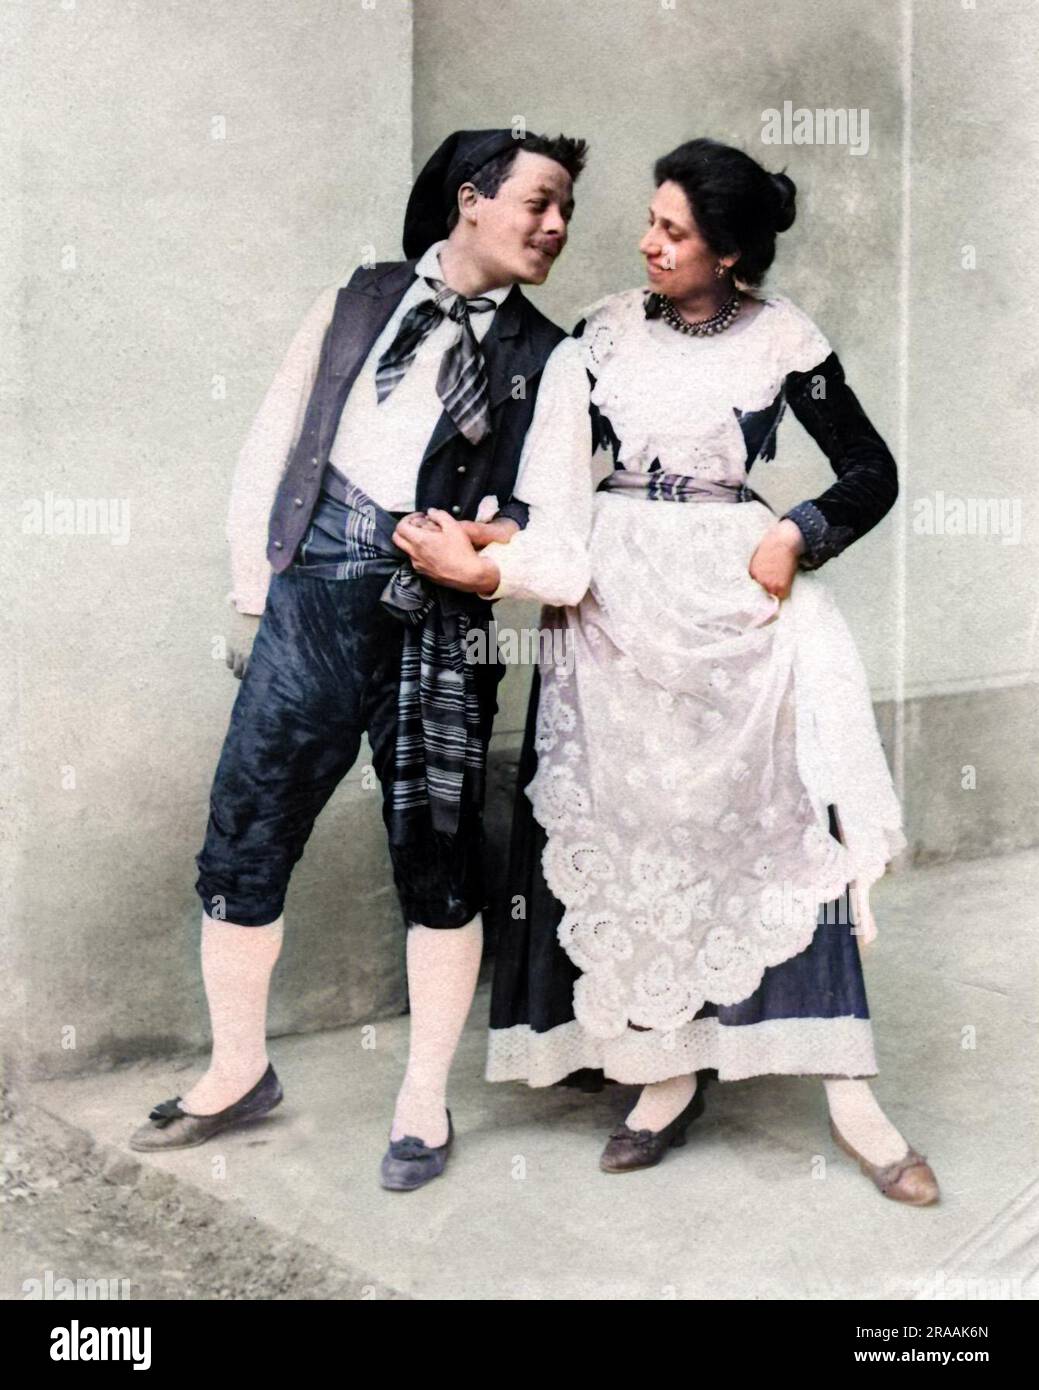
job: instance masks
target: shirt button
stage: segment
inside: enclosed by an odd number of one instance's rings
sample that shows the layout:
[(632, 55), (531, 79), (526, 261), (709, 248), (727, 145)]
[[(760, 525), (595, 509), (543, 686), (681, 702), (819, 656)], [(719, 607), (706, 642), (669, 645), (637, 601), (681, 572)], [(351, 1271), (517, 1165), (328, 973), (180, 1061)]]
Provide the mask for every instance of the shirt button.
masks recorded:
[(283, 542), (279, 540), (274, 540), (274, 547), (277, 551), (283, 549)]
[(316, 467), (319, 462), (318, 456), (313, 456), (311, 460), (311, 466)]
[(294, 500), (294, 505), (298, 507), (303, 506), (303, 499), (297, 496)]
[(451, 507), (451, 511), (453, 515), (459, 515), (462, 509), (460, 505), (456, 504)]
[(456, 471), (460, 474), (465, 474), (467, 470), (467, 466), (464, 464), (459, 464)]

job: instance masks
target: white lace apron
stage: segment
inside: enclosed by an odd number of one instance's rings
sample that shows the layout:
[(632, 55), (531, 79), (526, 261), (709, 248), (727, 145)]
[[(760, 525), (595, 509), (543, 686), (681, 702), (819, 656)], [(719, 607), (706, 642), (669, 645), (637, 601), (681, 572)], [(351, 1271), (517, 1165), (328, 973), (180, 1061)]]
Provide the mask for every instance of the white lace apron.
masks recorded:
[[(705, 1002), (736, 1004), (755, 992), (765, 971), (806, 949), (816, 930), (819, 905), (839, 897), (849, 881), (873, 882), (904, 845), (899, 808), (876, 729), (866, 675), (847, 627), (819, 574), (800, 572), (787, 601), (774, 600), (746, 571), (755, 546), (776, 519), (762, 503), (649, 501), (613, 493), (597, 495), (591, 543), (592, 588), (577, 609), (547, 610), (546, 619), (567, 628), (568, 661), (542, 665), (536, 744), (540, 762), (526, 793), (548, 838), (542, 862), (547, 884), (566, 909), (558, 930), (560, 943), (582, 973), (574, 992), (574, 1017), (591, 1038), (618, 1039), (632, 1026), (652, 1033), (638, 1044), (671, 1047)], [(777, 296), (732, 338), (686, 339), (644, 319), (640, 292), (628, 292), (591, 311), (583, 340), (596, 384), (592, 397), (617, 432), (625, 468), (647, 470), (657, 458), (663, 469), (734, 486), (745, 479), (745, 442), (733, 409), (760, 410), (773, 401), (787, 370), (808, 370), (830, 351), (821, 334), (791, 302)], [(836, 805), (844, 844), (829, 835), (827, 805)]]

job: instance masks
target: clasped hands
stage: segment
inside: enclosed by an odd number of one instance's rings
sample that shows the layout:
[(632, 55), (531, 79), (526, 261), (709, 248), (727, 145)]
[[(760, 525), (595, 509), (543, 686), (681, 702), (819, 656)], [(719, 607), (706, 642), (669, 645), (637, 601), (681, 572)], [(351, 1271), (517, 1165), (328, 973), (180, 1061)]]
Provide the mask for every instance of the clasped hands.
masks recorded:
[[(416, 571), (442, 584), (483, 594), (491, 594), (501, 581), (498, 566), (478, 553), (493, 541), (507, 543), (519, 528), (516, 522), (502, 518), (487, 522), (457, 521), (449, 513), (432, 508), (428, 513), (412, 513), (398, 524), (393, 536), (394, 542), (408, 554)], [(225, 663), (238, 680), (244, 677), (261, 617), (233, 609), (227, 621), (229, 625), (225, 645)]]
[(431, 508), (424, 512), (413, 512), (398, 522), (392, 538), (394, 543), (409, 556), (415, 572), (442, 585), (487, 596), (500, 584), (500, 573), (496, 564), (480, 553), (491, 542), (507, 543), (520, 527), (513, 520), (500, 518), (488, 522), (458, 521), (446, 510)]
[[(400, 521), (393, 534), (393, 542), (408, 555), (416, 572), (445, 586), (487, 595), (499, 586), (500, 576), (496, 564), (479, 553), (491, 542), (507, 543), (519, 528), (515, 522), (501, 517), (490, 522), (458, 521), (446, 510), (431, 508), (426, 512), (414, 512)], [(788, 598), (805, 543), (801, 531), (793, 521), (782, 517), (761, 539), (750, 560), (749, 573), (768, 593), (780, 599)]]

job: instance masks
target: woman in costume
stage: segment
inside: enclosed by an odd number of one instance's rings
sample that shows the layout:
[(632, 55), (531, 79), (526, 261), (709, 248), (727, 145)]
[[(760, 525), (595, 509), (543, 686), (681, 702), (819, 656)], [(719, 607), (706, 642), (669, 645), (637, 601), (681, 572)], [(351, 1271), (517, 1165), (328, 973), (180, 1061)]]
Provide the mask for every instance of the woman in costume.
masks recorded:
[[(508, 892), (524, 909), (500, 936), (494, 986), (487, 1077), (541, 1086), (599, 1074), (643, 1089), (634, 1108), (609, 1137), (600, 1167), (619, 1173), (656, 1164), (702, 1111), (704, 1084), (766, 1074), (818, 1076), (825, 1084), (832, 1136), (888, 1198), (922, 1206), (939, 1198), (933, 1170), (884, 1115), (867, 1081), (878, 1073), (858, 945), (875, 933), (867, 892), (905, 843), (899, 807), (874, 721), (868, 682), (854, 642), (817, 569), (880, 522), (897, 496), (896, 463), (845, 380), (839, 359), (813, 320), (786, 296), (758, 291), (775, 253), (775, 238), (794, 221), (795, 186), (738, 150), (700, 138), (657, 160), (648, 229), (641, 243), (650, 287), (614, 294), (593, 305), (557, 353), (571, 357), (569, 411), (591, 415), (590, 466), (599, 483), (587, 510), (575, 505), (565, 545), (589, 545), (592, 585), (578, 607), (543, 611), (543, 623), (564, 639), (536, 673), (520, 769)], [(778, 519), (747, 484), (752, 466), (774, 457), (778, 425), (788, 405), (828, 457), (837, 481)], [(527, 440), (528, 450), (558, 448), (547, 414), (543, 440)]]

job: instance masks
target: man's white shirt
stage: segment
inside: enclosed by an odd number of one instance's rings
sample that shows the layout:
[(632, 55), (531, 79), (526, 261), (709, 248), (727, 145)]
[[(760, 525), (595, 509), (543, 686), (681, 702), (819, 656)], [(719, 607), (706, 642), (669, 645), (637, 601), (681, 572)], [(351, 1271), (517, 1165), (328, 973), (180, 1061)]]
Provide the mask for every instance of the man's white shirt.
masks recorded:
[[(508, 543), (488, 545), (483, 552), (499, 566), (501, 582), (490, 598), (523, 597), (558, 606), (577, 604), (589, 585), (587, 541), (591, 520), (592, 493), (588, 382), (576, 340), (564, 339), (551, 354), (543, 371), (533, 418), (525, 439), (513, 494), (530, 506), (529, 524)], [(413, 510), (420, 463), (444, 408), (435, 385), (443, 352), (455, 340), (459, 327), (446, 317), (423, 341), (401, 380), (382, 404), (377, 401), (374, 372), (409, 309), (432, 293), (422, 276), (441, 278), (438, 241), (417, 262), (415, 278), (369, 352), (345, 404), (330, 454), (330, 462), (387, 511)], [(324, 338), (332, 319), (339, 287), (333, 285), (318, 296), (296, 334), (247, 436), (235, 469), (226, 532), (231, 551), (232, 601), (241, 612), (262, 613), (271, 572), (266, 556), (268, 520), (281, 477), (302, 430), (305, 412), (316, 378)], [(497, 311), (470, 315), (477, 341), (488, 333)], [(512, 288), (507, 286), (485, 292), (499, 307)]]

